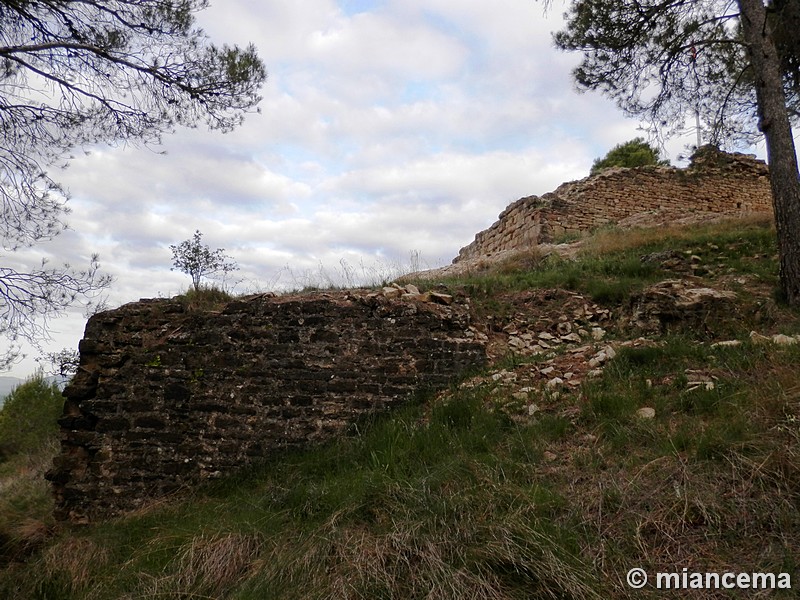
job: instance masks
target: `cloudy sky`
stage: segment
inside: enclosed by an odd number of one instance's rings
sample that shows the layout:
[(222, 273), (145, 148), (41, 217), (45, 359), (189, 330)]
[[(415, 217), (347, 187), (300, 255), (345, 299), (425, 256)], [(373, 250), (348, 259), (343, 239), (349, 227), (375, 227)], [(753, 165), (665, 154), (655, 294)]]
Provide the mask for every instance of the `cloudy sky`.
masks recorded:
[[(546, 193), (565, 181), (585, 177), (594, 158), (604, 155), (612, 146), (642, 133), (600, 94), (577, 94), (569, 76), (579, 57), (555, 51), (550, 33), (560, 27), (562, 7), (557, 2), (547, 14), (535, 0), (272, 0), (261, 2), (217, 0), (198, 19), (214, 42), (255, 43), (269, 71), (259, 114), (250, 115), (241, 129), (227, 135), (187, 129), (165, 139), (164, 155), (138, 148), (96, 148), (57, 176), (72, 191), (70, 231), (15, 258), (36, 263), (42, 257), (81, 266), (97, 251), (104, 271), (116, 276), (107, 298), (112, 307), (141, 298), (176, 295), (189, 287), (189, 277), (171, 270), (170, 245), (189, 238), (198, 228), (211, 248), (223, 247), (240, 265), (234, 290), (238, 292), (275, 290), (393, 275), (413, 267), (430, 268), (446, 264), (511, 202), (522, 196)], [(76, 347), (86, 321), (80, 310), (52, 323), (53, 339), (46, 346), (51, 350)], [(666, 147), (673, 162), (695, 138), (691, 135)], [(35, 370), (34, 351), (11, 372), (21, 377)]]

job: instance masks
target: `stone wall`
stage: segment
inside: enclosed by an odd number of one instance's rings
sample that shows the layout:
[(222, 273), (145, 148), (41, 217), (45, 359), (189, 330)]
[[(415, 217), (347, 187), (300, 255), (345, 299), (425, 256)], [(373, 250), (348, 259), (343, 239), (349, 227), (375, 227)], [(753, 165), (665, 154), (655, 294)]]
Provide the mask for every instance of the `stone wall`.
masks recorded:
[(613, 168), (582, 180), (563, 184), (554, 191), (541, 196), (524, 197), (509, 205), (490, 228), (477, 234), (474, 241), (462, 249), (454, 262), (491, 256), (501, 252), (528, 249), (539, 244), (556, 242), (561, 236), (578, 235), (608, 224), (654, 224), (724, 215), (737, 216), (750, 213), (773, 211), (768, 171), (765, 163), (745, 155), (723, 153), (706, 146), (694, 156), (689, 167), (685, 169), (666, 167)]
[(62, 450), (47, 476), (54, 484), (58, 517), (80, 522), (129, 511), (172, 492), (266, 458), (279, 449), (318, 442), (340, 434), (364, 415), (393, 406), (420, 388), (440, 388), (466, 370), (486, 363), (484, 346), (470, 338), (468, 305), (461, 303), (442, 305), (353, 291), (288, 297), (255, 296), (234, 301), (218, 311), (193, 310), (174, 300), (144, 300), (91, 317), (80, 345), (80, 370), (65, 391), (66, 403), (62, 420)]

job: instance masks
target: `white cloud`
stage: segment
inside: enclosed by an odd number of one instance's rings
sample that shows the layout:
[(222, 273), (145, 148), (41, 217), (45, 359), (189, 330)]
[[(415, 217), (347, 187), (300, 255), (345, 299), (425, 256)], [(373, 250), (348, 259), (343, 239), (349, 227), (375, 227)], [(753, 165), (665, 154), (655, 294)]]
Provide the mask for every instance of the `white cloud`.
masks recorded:
[(338, 78), (344, 76), (350, 78), (355, 77), (357, 82), (373, 77), (384, 79), (397, 77), (427, 80), (450, 77), (460, 69), (467, 55), (467, 50), (452, 37), (442, 33), (422, 22), (402, 22), (384, 14), (362, 13), (348, 19), (342, 18), (335, 20), (327, 29), (315, 31), (310, 38), (310, 58)]
[[(200, 229), (210, 247), (224, 247), (240, 264), (244, 290), (309, 283), (313, 279), (395, 272), (415, 252), (428, 267), (447, 263), (511, 202), (524, 195), (542, 194), (588, 173), (592, 159), (636, 134), (636, 125), (597, 94), (575, 94), (569, 72), (577, 59), (553, 49), (550, 31), (559, 27), (560, 16), (529, 0), (500, 0), (491, 3), (456, 0), (387, 0), (383, 2), (317, 0), (256, 2), (218, 1), (200, 15), (200, 23), (216, 42), (255, 43), (270, 72), (259, 114), (250, 115), (240, 129), (228, 135), (185, 129), (165, 139), (166, 156), (138, 148), (99, 148), (75, 161), (60, 177), (73, 193), (72, 231), (47, 244), (15, 257), (29, 262), (44, 254), (54, 260), (83, 265), (94, 250), (117, 280), (109, 293), (112, 304), (177, 293), (188, 286), (188, 277), (170, 270), (170, 247)], [(76, 312), (56, 325), (63, 332), (53, 344), (75, 346), (84, 321)], [(31, 370), (30, 361), (14, 371)]]

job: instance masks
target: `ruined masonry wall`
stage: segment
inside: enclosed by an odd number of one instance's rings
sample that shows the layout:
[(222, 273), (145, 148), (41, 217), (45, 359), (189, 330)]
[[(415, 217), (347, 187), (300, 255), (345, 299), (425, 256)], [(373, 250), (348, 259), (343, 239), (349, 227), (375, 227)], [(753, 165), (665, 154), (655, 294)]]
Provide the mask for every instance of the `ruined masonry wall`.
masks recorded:
[(145, 300), (91, 317), (80, 345), (80, 371), (65, 391), (66, 402), (62, 425), (62, 451), (48, 475), (54, 486), (58, 517), (80, 522), (130, 511), (174, 491), (269, 457), (276, 450), (318, 442), (339, 434), (364, 415), (396, 405), (420, 387), (442, 387), (463, 371), (486, 363), (484, 346), (468, 338), (468, 307), (462, 303), (444, 306), (349, 292), (292, 297), (255, 296), (232, 302), (219, 312), (191, 311), (175, 300)]
[(772, 205), (768, 169), (765, 163), (742, 154), (728, 154), (707, 149), (703, 155), (698, 155), (687, 169), (664, 167), (614, 168), (582, 180), (563, 184), (554, 191), (544, 195), (521, 198), (507, 207), (491, 227), (477, 234), (473, 242), (461, 250), (453, 262), (491, 256), (499, 252), (528, 249), (542, 243), (551, 243), (564, 234), (579, 234), (605, 225), (623, 223), (638, 217), (637, 224), (662, 223), (694, 216), (727, 215), (736, 216), (751, 213), (772, 211)]

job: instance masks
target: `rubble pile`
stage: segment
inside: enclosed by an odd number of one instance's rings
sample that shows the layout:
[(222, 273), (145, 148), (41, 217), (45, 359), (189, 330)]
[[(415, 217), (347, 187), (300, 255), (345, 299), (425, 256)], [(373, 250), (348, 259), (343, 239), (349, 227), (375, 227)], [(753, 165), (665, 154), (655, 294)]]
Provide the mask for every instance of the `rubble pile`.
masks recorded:
[(564, 404), (563, 399), (567, 396), (579, 394), (581, 385), (586, 381), (600, 376), (605, 368), (616, 356), (620, 348), (654, 346), (657, 342), (643, 338), (633, 340), (605, 342), (593, 342), (573, 347), (563, 346), (558, 353), (552, 352), (542, 360), (524, 363), (511, 368), (499, 369), (487, 375), (470, 379), (463, 383), (461, 387), (470, 388), (491, 383), (494, 394), (508, 400), (504, 409), (515, 419), (537, 418), (540, 414), (552, 412), (561, 416), (574, 417), (580, 412), (577, 402)]
[(631, 296), (627, 314), (623, 321), (626, 326), (646, 332), (661, 333), (672, 323), (702, 322), (712, 313), (729, 310), (736, 298), (736, 293), (703, 286), (686, 279), (671, 279), (654, 284)]
[(611, 324), (612, 315), (610, 310), (600, 307), (580, 294), (561, 290), (541, 290), (520, 294), (513, 303), (515, 311), (511, 317), (504, 320), (490, 317), (490, 327), (504, 335), (507, 352), (523, 356), (533, 356), (558, 351), (564, 348), (575, 349), (588, 342), (598, 342), (604, 339)]
[(380, 291), (369, 294), (368, 297), (383, 297), (387, 299), (397, 299), (430, 303), (435, 303), (445, 305), (451, 305), (454, 301), (454, 297), (446, 293), (433, 290), (427, 291), (423, 293), (413, 284), (407, 284), (403, 286), (397, 283), (393, 283), (389, 286), (383, 287)]

